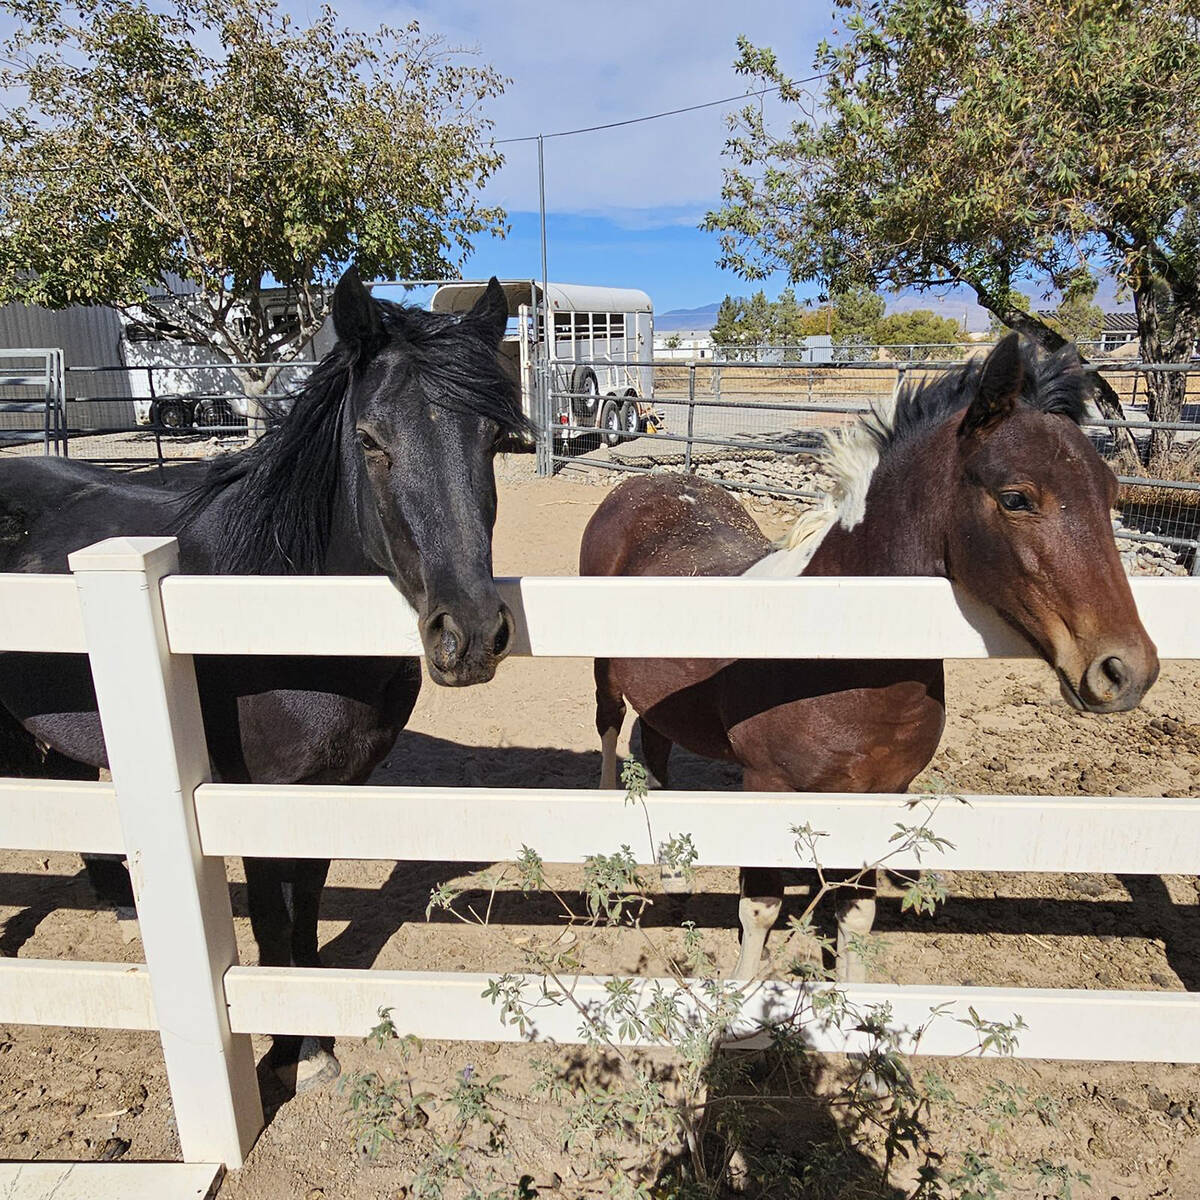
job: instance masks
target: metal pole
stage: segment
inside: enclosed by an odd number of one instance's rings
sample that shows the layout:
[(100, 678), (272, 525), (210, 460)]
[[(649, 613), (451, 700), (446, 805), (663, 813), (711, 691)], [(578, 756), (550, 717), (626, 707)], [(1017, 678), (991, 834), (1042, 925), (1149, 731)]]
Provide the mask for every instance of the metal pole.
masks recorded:
[(553, 451), (552, 372), (549, 364), (553, 353), (553, 329), (548, 300), (548, 272), (544, 164), (544, 135), (537, 136), (538, 150), (539, 202), (541, 253), (541, 298), (535, 314), (535, 342), (538, 315), (540, 314), (542, 331), (542, 351), (536, 373), (538, 381), (537, 393), (542, 417), (536, 424), (538, 436), (541, 442), (537, 455), (537, 475), (548, 476), (554, 474)]
[[(544, 163), (544, 148), (543, 135), (538, 134), (539, 202), (540, 208), (540, 226), (543, 302), (544, 307), (547, 302), (548, 270), (545, 192)], [(548, 336), (549, 328), (547, 323), (546, 330)]]
[(684, 473), (689, 474), (693, 472), (693, 466), (692, 456), (693, 450), (692, 438), (694, 434), (695, 394), (695, 376), (696, 368), (694, 362), (689, 365), (688, 395), (687, 440), (685, 444)]

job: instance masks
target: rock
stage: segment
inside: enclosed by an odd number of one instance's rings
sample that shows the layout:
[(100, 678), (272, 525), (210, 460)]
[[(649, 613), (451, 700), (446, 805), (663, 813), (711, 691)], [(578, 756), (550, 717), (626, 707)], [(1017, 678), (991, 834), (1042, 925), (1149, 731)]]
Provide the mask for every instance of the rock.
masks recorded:
[(105, 1162), (115, 1161), (127, 1153), (130, 1148), (131, 1144), (128, 1140), (118, 1137), (111, 1137), (104, 1144), (98, 1157), (98, 1161)]
[(1107, 890), (1107, 886), (1102, 878), (1094, 875), (1074, 874), (1068, 874), (1064, 880), (1066, 887), (1077, 894), (1094, 898), (1103, 895)]
[(1148, 1090), (1147, 1095), (1147, 1107), (1153, 1111), (1167, 1112), (1172, 1103), (1167, 1095), (1152, 1085)]

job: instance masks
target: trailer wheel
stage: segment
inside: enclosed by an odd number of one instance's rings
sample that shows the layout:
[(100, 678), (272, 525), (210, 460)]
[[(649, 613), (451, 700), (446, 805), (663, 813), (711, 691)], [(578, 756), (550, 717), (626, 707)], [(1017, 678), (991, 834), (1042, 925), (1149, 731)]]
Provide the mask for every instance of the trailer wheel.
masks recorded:
[(601, 409), (599, 423), (605, 444), (611, 448), (618, 446), (624, 440), (622, 436), (623, 427), (621, 415), (621, 408), (615, 398), (610, 397), (605, 399)]
[(231, 404), (224, 400), (218, 399), (200, 401), (196, 408), (194, 420), (197, 428), (204, 430), (211, 430), (216, 428), (229, 427), (246, 422), (239, 422), (236, 414)]
[(620, 410), (621, 427), (626, 434), (634, 435), (642, 431), (641, 420), (636, 397), (627, 398), (621, 405)]
[(156, 424), (165, 429), (174, 430), (184, 430), (192, 427), (194, 420), (194, 409), (192, 403), (182, 398), (167, 398), (154, 401), (150, 411), (150, 424)]
[(571, 384), (571, 408), (574, 424), (582, 426), (593, 426), (597, 424), (596, 420), (599, 397), (599, 389), (596, 375), (592, 369), (579, 365), (573, 372)]

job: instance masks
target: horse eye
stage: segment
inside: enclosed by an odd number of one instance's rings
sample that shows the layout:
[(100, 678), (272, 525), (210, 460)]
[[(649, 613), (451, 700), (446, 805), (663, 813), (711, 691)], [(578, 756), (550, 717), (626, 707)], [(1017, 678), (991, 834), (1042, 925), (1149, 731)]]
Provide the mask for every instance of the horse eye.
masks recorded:
[(1004, 509), (1011, 512), (1024, 511), (1033, 511), (1033, 505), (1031, 499), (1022, 491), (1010, 490), (999, 493), (999, 502)]
[(381, 449), (378, 442), (367, 431), (358, 430), (358, 440), (363, 449), (367, 451), (376, 451)]

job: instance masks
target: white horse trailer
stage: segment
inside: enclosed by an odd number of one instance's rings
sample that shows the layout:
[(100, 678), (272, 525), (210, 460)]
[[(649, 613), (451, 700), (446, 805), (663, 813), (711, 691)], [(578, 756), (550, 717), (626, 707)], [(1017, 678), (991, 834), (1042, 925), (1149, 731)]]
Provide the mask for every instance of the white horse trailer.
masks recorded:
[[(520, 379), (523, 408), (527, 416), (537, 419), (535, 400), (539, 363), (549, 381), (550, 419), (561, 440), (575, 439), (597, 429), (610, 445), (643, 431), (653, 422), (653, 309), (650, 297), (640, 290), (584, 285), (548, 283), (546, 293), (554, 337), (547, 339), (541, 283), (527, 280), (501, 282), (508, 301), (510, 319), (502, 349)], [(430, 311), (452, 313), (467, 312), (485, 291), (486, 281), (456, 281), (439, 286), (430, 300)]]

